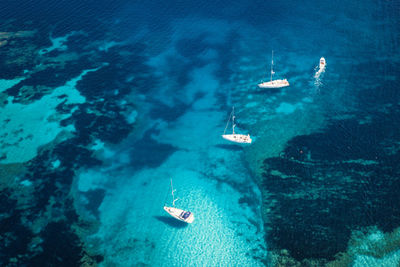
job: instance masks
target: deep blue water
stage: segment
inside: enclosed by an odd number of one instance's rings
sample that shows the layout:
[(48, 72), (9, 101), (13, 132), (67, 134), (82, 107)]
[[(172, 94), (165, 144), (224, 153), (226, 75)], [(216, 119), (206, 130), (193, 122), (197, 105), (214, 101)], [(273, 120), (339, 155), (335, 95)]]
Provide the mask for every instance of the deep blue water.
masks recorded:
[[(0, 8), (0, 266), (326, 266), (398, 266), (400, 262), (400, 213), (398, 192), (400, 188), (400, 70), (400, 1), (246, 1), (202, 3), (197, 1), (151, 2), (112, 1), (2, 1)], [(165, 203), (171, 204), (170, 177), (174, 182), (179, 206), (195, 213), (195, 221), (190, 226), (175, 220), (161, 209)], [(253, 143), (249, 145), (230, 143), (220, 137), (232, 107), (236, 106), (236, 132), (252, 135)], [(271, 50), (274, 50), (275, 77), (289, 79), (290, 87), (274, 90), (258, 89), (257, 84), (269, 74)], [(327, 68), (318, 79), (314, 77), (321, 56), (326, 58)]]

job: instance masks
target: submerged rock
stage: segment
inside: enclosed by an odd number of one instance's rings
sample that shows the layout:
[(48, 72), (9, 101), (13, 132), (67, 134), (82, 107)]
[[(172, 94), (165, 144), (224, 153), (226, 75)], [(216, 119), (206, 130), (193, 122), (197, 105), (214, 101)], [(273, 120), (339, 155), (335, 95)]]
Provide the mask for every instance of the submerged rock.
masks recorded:
[[(400, 188), (400, 165), (400, 152), (389, 148), (399, 140), (393, 140), (394, 130), (379, 117), (368, 124), (359, 124), (357, 120), (346, 120), (334, 122), (321, 133), (297, 137), (291, 140), (280, 157), (265, 159), (262, 185), (266, 234), (266, 238), (272, 249), (281, 251), (280, 255), (285, 257), (287, 249), (291, 257), (301, 262), (312, 260), (323, 262), (334, 260), (338, 253), (345, 252), (354, 230), (375, 226), (385, 232), (390, 232), (400, 225), (400, 207), (393, 203), (400, 203), (400, 195), (396, 193)], [(398, 112), (393, 111), (393, 117)]]

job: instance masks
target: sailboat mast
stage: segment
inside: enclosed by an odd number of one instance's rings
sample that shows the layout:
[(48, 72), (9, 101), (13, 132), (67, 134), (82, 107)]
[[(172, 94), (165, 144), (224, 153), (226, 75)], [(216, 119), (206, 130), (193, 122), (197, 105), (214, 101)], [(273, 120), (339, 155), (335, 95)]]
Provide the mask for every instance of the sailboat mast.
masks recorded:
[(175, 208), (175, 202), (177, 199), (176, 200), (174, 196), (174, 192), (175, 190), (173, 188), (172, 179), (170, 180), (171, 182), (171, 188), (172, 192), (170, 193), (172, 193), (173, 201), (173, 205)]
[(273, 71), (273, 51), (272, 49), (272, 53), (271, 66), (271, 80), (272, 82), (272, 77), (274, 72)]
[(235, 134), (234, 130), (235, 126), (236, 126), (234, 121), (235, 117), (234, 112), (234, 108), (233, 106), (232, 115), (232, 124), (233, 134)]

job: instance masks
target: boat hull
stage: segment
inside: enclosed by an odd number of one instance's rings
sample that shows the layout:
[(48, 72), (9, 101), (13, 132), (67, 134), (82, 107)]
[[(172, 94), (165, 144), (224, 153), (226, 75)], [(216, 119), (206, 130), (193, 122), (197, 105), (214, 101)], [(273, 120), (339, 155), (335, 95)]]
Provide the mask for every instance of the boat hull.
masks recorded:
[(223, 138), (230, 141), (240, 143), (251, 143), (252, 141), (252, 140), (249, 135), (235, 134), (230, 134), (226, 135), (222, 135)]
[(164, 210), (168, 213), (173, 217), (178, 220), (183, 221), (181, 222), (191, 223), (194, 221), (194, 217), (193, 213), (190, 213), (189, 211), (190, 215), (188, 217), (184, 218), (183, 215), (188, 212), (188, 211), (187, 211), (180, 209), (177, 208), (164, 206)]
[(319, 77), (323, 72), (325, 72), (326, 65), (326, 61), (324, 57), (321, 57), (319, 66), (319, 70), (316, 73), (314, 77), (316, 78), (320, 78)]
[(321, 69), (325, 69), (326, 65), (326, 61), (324, 57), (321, 57), (320, 60), (319, 68)]
[(288, 81), (285, 79), (281, 80), (275, 80), (267, 82), (265, 82), (258, 84), (258, 87), (261, 88), (279, 88), (286, 87), (290, 85)]

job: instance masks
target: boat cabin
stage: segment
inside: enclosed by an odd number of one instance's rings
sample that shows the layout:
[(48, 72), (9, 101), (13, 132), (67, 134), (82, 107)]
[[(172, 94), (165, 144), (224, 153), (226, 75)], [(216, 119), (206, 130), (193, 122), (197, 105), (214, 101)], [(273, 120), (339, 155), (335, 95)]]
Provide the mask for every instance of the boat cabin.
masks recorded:
[(181, 217), (184, 219), (187, 219), (191, 214), (192, 213), (188, 211), (184, 212), (186, 211), (183, 211), (180, 216)]

